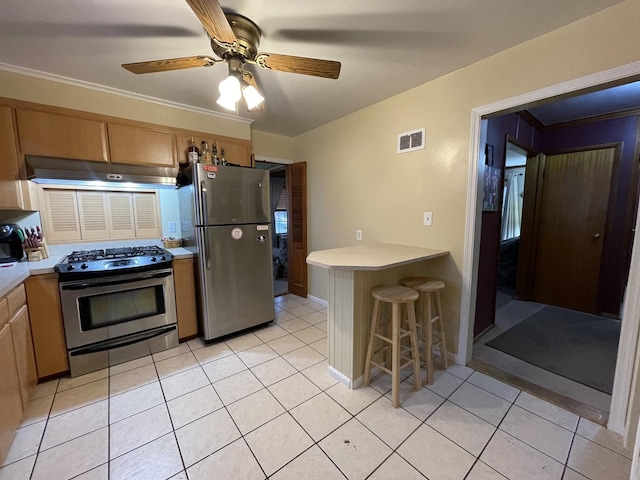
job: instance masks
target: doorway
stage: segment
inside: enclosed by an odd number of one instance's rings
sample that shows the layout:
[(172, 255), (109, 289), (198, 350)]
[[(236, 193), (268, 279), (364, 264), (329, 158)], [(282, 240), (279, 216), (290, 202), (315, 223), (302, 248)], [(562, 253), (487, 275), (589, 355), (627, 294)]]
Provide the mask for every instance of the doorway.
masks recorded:
[[(547, 156), (520, 148), (506, 135), (505, 162), (498, 162), (505, 173), (500, 219), (496, 287), (493, 293), (478, 286), (478, 294), (494, 295), (495, 311), (491, 312), (491, 326), (482, 330), (473, 347), (473, 366), (488, 373), (506, 376), (519, 385), (599, 423), (606, 422), (610, 405), (621, 322), (598, 315), (603, 312), (600, 266), (605, 238), (614, 243), (619, 255), (620, 234), (611, 234), (611, 219), (615, 216), (617, 181), (614, 172), (619, 172), (619, 144)], [(619, 318), (619, 312), (614, 312), (608, 316)], [(627, 270), (621, 269), (620, 275), (627, 276)], [(479, 300), (476, 317), (480, 311), (482, 304)]]

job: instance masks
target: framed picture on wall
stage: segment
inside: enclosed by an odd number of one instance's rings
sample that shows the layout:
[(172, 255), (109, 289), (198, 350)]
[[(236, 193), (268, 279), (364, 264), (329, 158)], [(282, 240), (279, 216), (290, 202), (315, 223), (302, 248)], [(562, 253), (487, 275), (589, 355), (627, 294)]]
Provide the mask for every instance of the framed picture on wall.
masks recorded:
[(499, 196), (503, 190), (500, 187), (501, 170), (496, 167), (485, 165), (484, 168), (484, 177), (483, 200), (483, 211), (497, 211), (499, 206)]

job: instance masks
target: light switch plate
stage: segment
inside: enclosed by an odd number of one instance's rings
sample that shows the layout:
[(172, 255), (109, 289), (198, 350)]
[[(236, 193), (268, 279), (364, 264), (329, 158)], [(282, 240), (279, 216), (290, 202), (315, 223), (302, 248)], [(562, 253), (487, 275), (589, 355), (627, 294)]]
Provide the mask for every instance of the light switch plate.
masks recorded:
[(432, 224), (432, 212), (424, 212), (424, 217), (423, 221), (425, 226), (431, 226)]
[(176, 222), (174, 221), (169, 221), (168, 224), (168, 232), (171, 233), (176, 233)]

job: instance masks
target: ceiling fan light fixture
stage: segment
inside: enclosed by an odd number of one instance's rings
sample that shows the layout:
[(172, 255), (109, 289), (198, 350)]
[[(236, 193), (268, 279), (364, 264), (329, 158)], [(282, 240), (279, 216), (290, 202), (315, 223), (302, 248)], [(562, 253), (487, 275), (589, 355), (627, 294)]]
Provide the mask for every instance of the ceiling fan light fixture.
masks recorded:
[(249, 110), (252, 110), (259, 106), (264, 100), (264, 98), (256, 88), (252, 85), (246, 84), (242, 89), (242, 94)]
[(220, 83), (219, 86), (220, 97), (217, 101), (217, 104), (228, 110), (235, 111), (236, 109), (236, 103), (242, 96), (242, 94), (240, 82), (235, 75), (230, 75)]

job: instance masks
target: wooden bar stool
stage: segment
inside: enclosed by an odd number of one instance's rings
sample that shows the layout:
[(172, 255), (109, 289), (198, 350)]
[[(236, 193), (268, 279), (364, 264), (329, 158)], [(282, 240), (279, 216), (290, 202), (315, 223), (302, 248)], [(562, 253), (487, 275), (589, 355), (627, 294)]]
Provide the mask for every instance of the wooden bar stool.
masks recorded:
[[(419, 293), (409, 287), (398, 286), (379, 286), (371, 289), (371, 293), (375, 300), (370, 328), (369, 340), (365, 364), (363, 385), (368, 385), (370, 381), (371, 369), (374, 365), (392, 376), (392, 404), (395, 409), (400, 405), (399, 396), (400, 370), (408, 365), (413, 364), (416, 391), (421, 388), (420, 373), (420, 365), (417, 341), (417, 334), (415, 314), (415, 302), (419, 297)], [(386, 336), (382, 333), (378, 333), (378, 327), (384, 327), (388, 322), (383, 322), (380, 310), (381, 302), (390, 303), (392, 308), (391, 323), (391, 336)], [(389, 362), (379, 363), (373, 360), (374, 356), (379, 359), (378, 354), (386, 353), (391, 349), (390, 369)], [(409, 330), (402, 328), (401, 306), (404, 305), (407, 313)], [(410, 358), (402, 348), (402, 340), (408, 337), (410, 341)], [(382, 347), (376, 350), (375, 346), (376, 340), (382, 340)], [(401, 359), (406, 362), (401, 365)]]
[[(418, 314), (418, 328), (423, 328), (425, 366), (427, 374), (427, 384), (432, 384), (434, 380), (433, 367), (433, 356), (432, 349), (438, 345), (440, 352), (441, 363), (445, 371), (448, 367), (448, 363), (446, 346), (446, 342), (441, 309), (440, 292), (445, 286), (444, 282), (439, 280), (426, 277), (405, 277), (400, 280), (400, 283), (417, 291), (420, 295), (420, 299), (418, 303), (418, 308), (421, 308), (422, 315)], [(433, 324), (436, 323), (436, 330), (438, 334), (438, 341), (434, 344), (433, 337)]]

